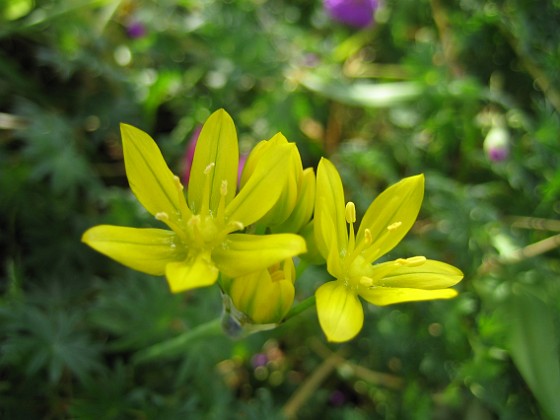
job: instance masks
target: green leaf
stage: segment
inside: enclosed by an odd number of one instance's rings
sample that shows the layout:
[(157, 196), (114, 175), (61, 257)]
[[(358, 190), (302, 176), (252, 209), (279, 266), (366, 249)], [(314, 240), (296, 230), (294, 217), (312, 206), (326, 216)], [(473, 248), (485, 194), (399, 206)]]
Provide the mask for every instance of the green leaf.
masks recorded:
[(557, 395), (560, 388), (560, 364), (558, 350), (558, 328), (554, 326), (551, 310), (546, 303), (529, 291), (523, 290), (511, 295), (508, 302), (509, 324), (509, 349), (513, 361), (530, 388), (543, 410), (552, 419), (560, 419), (560, 400)]
[(382, 83), (377, 84), (360, 82), (358, 83), (346, 83), (331, 79), (322, 78), (316, 75), (307, 75), (300, 80), (301, 84), (312, 91), (345, 104), (352, 105), (381, 108), (393, 106), (400, 103), (418, 98), (422, 93), (422, 89), (420, 84), (412, 82), (404, 82)]

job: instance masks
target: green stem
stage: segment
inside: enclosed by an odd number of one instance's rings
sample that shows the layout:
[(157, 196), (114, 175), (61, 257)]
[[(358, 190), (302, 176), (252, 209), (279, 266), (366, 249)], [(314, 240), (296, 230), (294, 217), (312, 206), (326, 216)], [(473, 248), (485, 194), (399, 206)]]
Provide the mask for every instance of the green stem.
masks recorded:
[(288, 321), (291, 318), (296, 316), (307, 309), (315, 305), (315, 295), (314, 295), (305, 299), (294, 306), (293, 306), (284, 319), (284, 322)]
[(221, 317), (199, 325), (192, 329), (185, 332), (178, 336), (154, 345), (139, 351), (135, 354), (132, 359), (134, 363), (142, 363), (156, 359), (160, 359), (172, 357), (184, 353), (192, 342), (202, 338), (214, 336), (223, 335), (222, 322)]

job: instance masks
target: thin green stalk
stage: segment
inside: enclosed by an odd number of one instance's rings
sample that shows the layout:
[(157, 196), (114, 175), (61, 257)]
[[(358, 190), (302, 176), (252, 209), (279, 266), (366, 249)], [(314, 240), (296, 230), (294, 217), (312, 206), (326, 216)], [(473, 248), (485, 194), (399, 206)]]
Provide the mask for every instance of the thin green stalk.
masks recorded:
[(293, 306), (284, 319), (284, 322), (289, 320), (291, 318), (296, 316), (307, 309), (315, 305), (315, 295), (314, 295), (305, 299), (294, 306)]
[(136, 353), (132, 359), (134, 363), (144, 363), (156, 359), (160, 359), (172, 357), (182, 353), (186, 351), (191, 343), (199, 339), (214, 336), (223, 335), (222, 321), (220, 317), (200, 325), (173, 338), (151, 346)]

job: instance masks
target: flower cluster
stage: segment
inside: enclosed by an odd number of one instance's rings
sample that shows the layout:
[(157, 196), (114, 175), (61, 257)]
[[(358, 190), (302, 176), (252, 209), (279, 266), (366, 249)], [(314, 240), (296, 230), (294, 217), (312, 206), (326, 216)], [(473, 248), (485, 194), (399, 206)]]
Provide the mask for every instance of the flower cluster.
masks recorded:
[(354, 203), (345, 203), (341, 180), (333, 164), (323, 158), (319, 164), (316, 177), (313, 168), (304, 169), (298, 149), (280, 133), (256, 145), (247, 158), (238, 184), (239, 151), (236, 130), (231, 117), (223, 110), (218, 110), (209, 117), (199, 134), (185, 191), (181, 180), (171, 172), (154, 140), (139, 129), (123, 124), (121, 129), (125, 167), (131, 190), (146, 210), (168, 228), (138, 228), (102, 225), (91, 227), (81, 239), (92, 248), (133, 269), (154, 275), (164, 275), (173, 293), (219, 284), (228, 316), (233, 317), (238, 326), (251, 330), (273, 327), (284, 320), (294, 301), (296, 273), (294, 258), (315, 260), (320, 257), (334, 279), (323, 284), (316, 291), (316, 305), (321, 327), (330, 341), (341, 342), (352, 338), (362, 329), (364, 314), (358, 296), (376, 305), (385, 305), (399, 302), (449, 298), (457, 294), (451, 287), (462, 279), (462, 273), (455, 267), (420, 256), (376, 264), (372, 263), (396, 246), (415, 222), (423, 196), (423, 175), (404, 179), (384, 192), (369, 206), (356, 235), (353, 228), (356, 218)]

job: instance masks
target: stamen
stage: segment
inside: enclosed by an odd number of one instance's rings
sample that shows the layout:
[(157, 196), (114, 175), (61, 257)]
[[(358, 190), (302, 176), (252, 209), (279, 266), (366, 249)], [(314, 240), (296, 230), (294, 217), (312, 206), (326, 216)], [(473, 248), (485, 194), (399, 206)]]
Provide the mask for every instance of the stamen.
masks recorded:
[(400, 227), (402, 224), (402, 222), (400, 221), (393, 223), (386, 227), (388, 231), (393, 231)]
[(366, 246), (370, 245), (373, 241), (371, 230), (368, 228), (367, 227), (364, 231), (364, 242)]
[(373, 286), (373, 279), (370, 278), (365, 276), (362, 276), (359, 281), (361, 285), (365, 287), (369, 287)]
[(182, 241), (186, 241), (186, 236), (185, 232), (181, 228), (175, 221), (170, 219), (168, 213), (164, 212), (159, 212), (154, 215), (155, 219), (163, 222), (169, 226), (177, 235)]
[(203, 172), (206, 177), (205, 177), (201, 207), (199, 214), (204, 215), (208, 215), (210, 212), (210, 192), (212, 185), (212, 178), (210, 174), (216, 163), (212, 162), (207, 165)]
[(241, 222), (237, 221), (233, 221), (233, 222), (228, 223), (224, 229), (223, 232), (225, 235), (238, 231), (242, 230), (246, 227)]
[(411, 267), (415, 267), (423, 265), (426, 261), (426, 257), (422, 256), (414, 256), (416, 257), (411, 257), (406, 259), (402, 258), (395, 260), (395, 263), (399, 265)]
[(368, 227), (364, 231), (364, 237), (363, 239), (358, 245), (353, 252), (350, 258), (350, 260), (352, 260), (358, 255), (372, 244), (373, 240), (372, 236), (371, 231)]
[(355, 206), (353, 202), (347, 202), (345, 209), (345, 219), (349, 225), (348, 242), (348, 254), (353, 253), (355, 245), (355, 236), (353, 223), (355, 223), (356, 219), (356, 213)]
[(195, 246), (202, 247), (204, 244), (204, 240), (200, 229), (202, 221), (200, 215), (194, 215), (188, 220), (188, 225), (192, 232), (191, 238), (194, 243), (195, 241)]
[(423, 265), (426, 261), (427, 260), (425, 256), (414, 256), (416, 257), (411, 257), (407, 259), (407, 265), (411, 267), (415, 267), (418, 266)]
[(181, 218), (184, 220), (189, 218), (193, 215), (191, 211), (188, 207), (183, 192), (184, 188), (181, 182), (179, 177), (175, 175), (174, 177), (174, 181), (177, 189), (178, 196), (179, 210), (181, 214)]
[(225, 199), (227, 195), (227, 190), (228, 184), (227, 180), (222, 180), (222, 182), (220, 188), (220, 197), (217, 210), (216, 219), (221, 223), (225, 223)]
[(345, 216), (347, 223), (351, 224), (356, 222), (356, 213), (355, 206), (353, 202), (348, 202), (346, 205), (345, 212)]
[(272, 281), (272, 282), (276, 282), (281, 281), (285, 279), (284, 272), (284, 271), (280, 269), (275, 269), (277, 270), (271, 271), (269, 270), (270, 277)]

